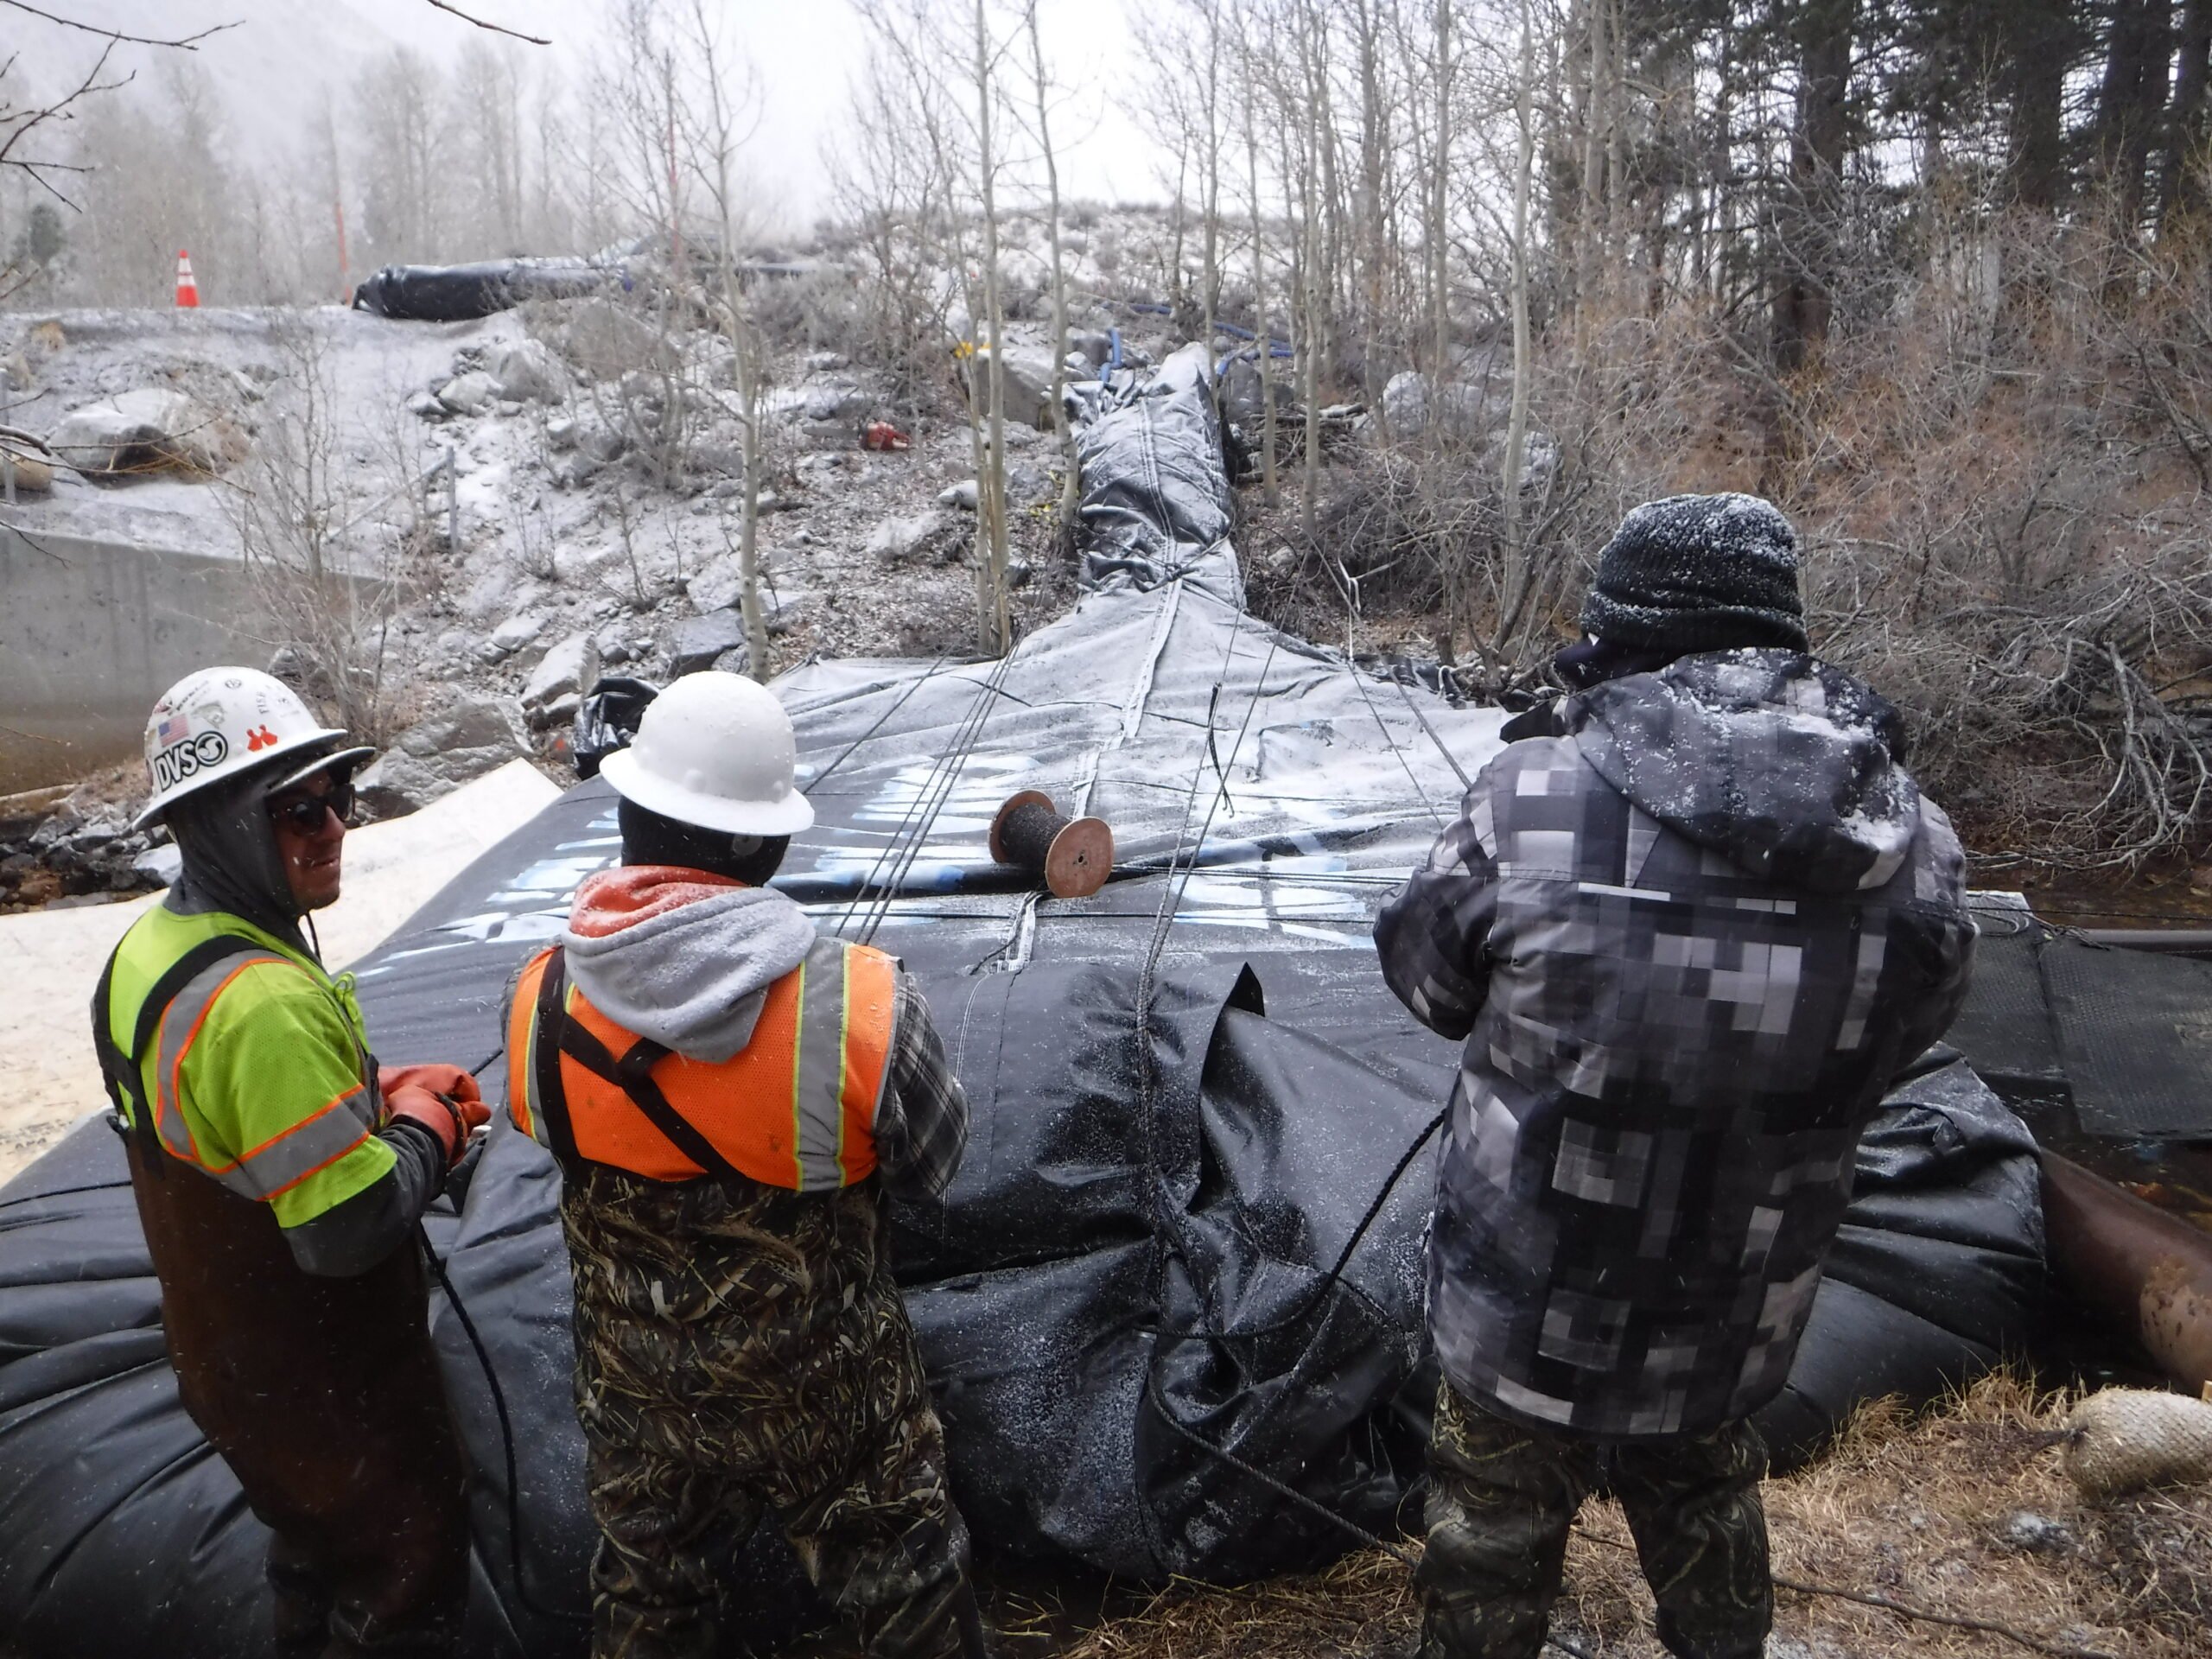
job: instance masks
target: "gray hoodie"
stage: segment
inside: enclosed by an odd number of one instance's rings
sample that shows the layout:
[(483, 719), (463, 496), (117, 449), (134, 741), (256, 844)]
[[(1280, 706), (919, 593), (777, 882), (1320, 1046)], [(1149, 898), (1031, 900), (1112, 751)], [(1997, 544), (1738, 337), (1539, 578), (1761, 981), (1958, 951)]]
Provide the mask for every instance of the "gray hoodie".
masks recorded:
[(580, 892), (563, 944), (569, 977), (591, 1005), (620, 1026), (691, 1059), (712, 1065), (728, 1061), (749, 1043), (769, 986), (799, 966), (817, 937), (815, 925), (792, 900), (771, 888), (734, 887), (698, 896), (699, 875), (652, 867), (629, 867), (596, 879)]

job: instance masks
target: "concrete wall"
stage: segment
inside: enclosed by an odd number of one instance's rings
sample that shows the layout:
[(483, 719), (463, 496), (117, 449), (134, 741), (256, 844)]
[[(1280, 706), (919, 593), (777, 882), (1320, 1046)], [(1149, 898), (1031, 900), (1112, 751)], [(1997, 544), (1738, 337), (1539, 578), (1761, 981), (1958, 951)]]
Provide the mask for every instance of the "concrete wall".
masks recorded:
[(147, 712), (161, 692), (193, 669), (222, 662), (265, 666), (273, 649), (253, 578), (235, 558), (156, 550), (35, 531), (29, 536), (0, 527), (0, 793), (67, 781), (139, 754)]

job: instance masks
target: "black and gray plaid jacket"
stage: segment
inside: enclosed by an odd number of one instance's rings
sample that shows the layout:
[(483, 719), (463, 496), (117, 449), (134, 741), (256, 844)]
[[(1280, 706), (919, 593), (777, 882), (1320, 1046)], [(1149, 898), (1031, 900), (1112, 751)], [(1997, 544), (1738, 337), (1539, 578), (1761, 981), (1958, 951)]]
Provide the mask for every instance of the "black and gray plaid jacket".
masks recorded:
[(1440, 1161), (1429, 1257), (1429, 1324), (1446, 1375), (1464, 1395), (1514, 1420), (1610, 1438), (1702, 1433), (1758, 1408), (1783, 1383), (1851, 1185), (1854, 1144), (1891, 1077), (1944, 1032), (1963, 996), (1974, 934), (1963, 902), (1963, 855), (1948, 820), (1902, 768), (1900, 726), (1889, 705), (1840, 671), (1787, 651), (1701, 655), (1597, 688), (1564, 704), (1554, 735), (1513, 742), (1475, 779), (1458, 820), (1377, 923), (1376, 940), (1388, 982), (1424, 1024), (1466, 1045)]

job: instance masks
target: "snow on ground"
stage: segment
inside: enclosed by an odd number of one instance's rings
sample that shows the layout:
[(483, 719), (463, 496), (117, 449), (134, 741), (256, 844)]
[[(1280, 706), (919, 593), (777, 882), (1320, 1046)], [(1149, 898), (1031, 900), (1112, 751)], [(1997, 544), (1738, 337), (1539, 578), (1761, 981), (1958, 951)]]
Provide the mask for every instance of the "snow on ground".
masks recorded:
[[(324, 558), (361, 578), (375, 621), (355, 637), (379, 679), (382, 728), (366, 735), (412, 752), (381, 807), (417, 806), (520, 752), (557, 768), (575, 695), (599, 671), (659, 681), (708, 664), (740, 667), (736, 566), (742, 493), (741, 430), (728, 345), (709, 330), (670, 327), (647, 300), (632, 296), (545, 302), (463, 323), (399, 321), (348, 309), (88, 310), (0, 315), (0, 422), (45, 437), (85, 410), (148, 390), (185, 394), (200, 438), (226, 457), (208, 473), (164, 467), (105, 480), (62, 470), (50, 495), (24, 495), (9, 516), (19, 526), (238, 557), (251, 540), (267, 569), (302, 561), (296, 538), (253, 532), (251, 523), (310, 512), (324, 530)], [(938, 383), (901, 398), (880, 367), (796, 338), (773, 353), (757, 538), (772, 632), (770, 675), (810, 657), (969, 655), (976, 649), (975, 454), (950, 340)], [(128, 894), (161, 875), (130, 873), (148, 849), (124, 828), (137, 781), (118, 774), (43, 821), (0, 825), (0, 910)], [(1052, 434), (1014, 419), (1007, 435), (1017, 629), (1051, 619), (1074, 597), (1073, 569), (1056, 548), (1062, 458)], [(1009, 363), (1050, 373), (1046, 327), (1030, 321), (1012, 327)], [(1103, 324), (1163, 328), (1165, 319), (1086, 304), (1070, 336), (1103, 339)], [(314, 647), (274, 653), (270, 666), (315, 690)], [(863, 447), (863, 429), (880, 419), (900, 428), (912, 447), (886, 452)], [(1131, 334), (1129, 353), (1164, 354), (1166, 340)]]

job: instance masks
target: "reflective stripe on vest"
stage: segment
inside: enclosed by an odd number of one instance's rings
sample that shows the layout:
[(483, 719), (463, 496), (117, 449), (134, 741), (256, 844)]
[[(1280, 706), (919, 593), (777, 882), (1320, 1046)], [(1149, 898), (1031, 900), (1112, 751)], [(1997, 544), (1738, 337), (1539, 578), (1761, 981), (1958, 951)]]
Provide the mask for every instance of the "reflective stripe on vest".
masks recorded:
[(270, 1198), (344, 1156), (373, 1131), (379, 1104), (373, 1090), (364, 1082), (258, 1146), (243, 1149), (234, 1160), (213, 1163), (194, 1138), (180, 1103), (179, 1079), (181, 1065), (220, 994), (247, 969), (275, 962), (304, 972), (280, 955), (261, 952), (216, 962), (188, 982), (171, 1001), (158, 1024), (151, 1055), (155, 1128), (166, 1151), (212, 1176), (231, 1191), (258, 1201)]
[[(668, 1053), (649, 1073), (671, 1109), (737, 1171), (765, 1184), (805, 1192), (833, 1189), (864, 1179), (876, 1166), (873, 1125), (888, 1073), (895, 1005), (895, 970), (891, 958), (869, 948), (819, 938), (801, 966), (769, 986), (753, 1036), (742, 1051), (718, 1065)], [(508, 1017), (508, 1108), (517, 1125), (555, 1153), (662, 1181), (690, 1181), (707, 1172), (669, 1141), (624, 1090), (588, 1070), (569, 1053), (541, 1053), (540, 1003), (552, 952), (536, 957), (520, 975)], [(563, 1013), (620, 1059), (639, 1039), (594, 1008), (571, 983), (564, 988)]]

